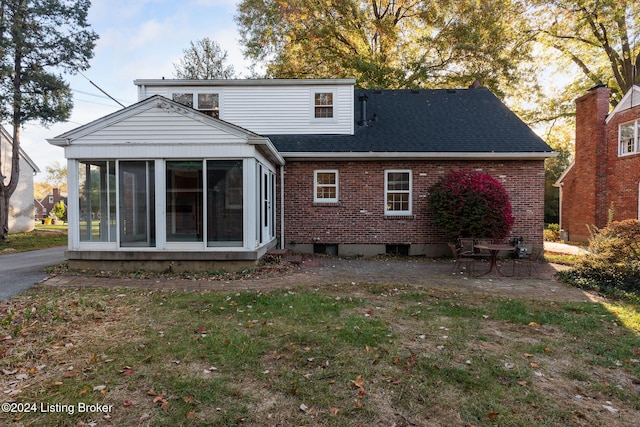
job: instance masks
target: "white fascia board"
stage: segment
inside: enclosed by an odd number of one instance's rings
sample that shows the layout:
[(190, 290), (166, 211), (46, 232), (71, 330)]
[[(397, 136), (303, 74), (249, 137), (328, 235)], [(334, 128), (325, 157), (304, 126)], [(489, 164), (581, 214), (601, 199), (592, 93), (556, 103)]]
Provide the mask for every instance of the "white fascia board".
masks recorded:
[(254, 137), (247, 140), (248, 144), (254, 145), (263, 151), (263, 153), (272, 161), (278, 165), (285, 165), (285, 159), (281, 154), (276, 148), (269, 138), (265, 137)]
[(421, 160), (541, 160), (558, 156), (557, 152), (489, 153), (463, 152), (325, 152), (280, 152), (285, 159), (300, 160), (375, 160), (385, 159), (394, 160), (412, 160), (416, 159)]
[(355, 85), (356, 79), (350, 78), (348, 79), (222, 79), (200, 80), (172, 79), (138, 79), (134, 80), (134, 85), (141, 86), (162, 86), (171, 87), (194, 86), (208, 87), (233, 86), (294, 86), (317, 85)]

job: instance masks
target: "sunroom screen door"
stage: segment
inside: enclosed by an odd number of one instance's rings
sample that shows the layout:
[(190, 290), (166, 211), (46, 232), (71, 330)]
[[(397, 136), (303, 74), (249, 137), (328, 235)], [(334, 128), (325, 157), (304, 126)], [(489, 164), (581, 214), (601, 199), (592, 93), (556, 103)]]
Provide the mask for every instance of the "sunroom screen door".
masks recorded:
[(119, 162), (120, 210), (119, 224), (120, 238), (120, 247), (155, 247), (155, 224), (154, 161), (126, 161)]

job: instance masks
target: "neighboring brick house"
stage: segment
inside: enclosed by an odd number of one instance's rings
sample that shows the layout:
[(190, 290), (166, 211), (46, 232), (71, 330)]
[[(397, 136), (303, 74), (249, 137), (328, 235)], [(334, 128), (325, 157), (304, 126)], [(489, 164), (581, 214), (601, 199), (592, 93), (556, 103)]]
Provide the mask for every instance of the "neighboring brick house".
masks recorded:
[(603, 228), (609, 220), (638, 219), (640, 215), (640, 86), (634, 86), (610, 113), (610, 89), (598, 85), (576, 100), (576, 127), (575, 160), (555, 183), (560, 189), (560, 224), (564, 239), (574, 241), (587, 241), (594, 227)]
[(67, 198), (61, 195), (59, 188), (53, 188), (52, 191), (40, 200), (34, 199), (34, 207), (35, 211), (36, 219), (43, 219), (49, 217), (50, 213), (53, 209), (55, 205), (62, 201), (66, 208), (67, 204)]
[[(34, 197), (34, 175), (40, 171), (38, 167), (22, 148), (21, 146), (19, 150), (20, 156), (20, 170), (18, 186), (10, 198), (8, 227), (10, 233), (28, 232), (34, 229), (34, 211), (32, 201)], [(4, 127), (0, 126), (0, 180), (3, 176), (7, 185), (9, 181), (11, 172), (11, 164), (13, 144), (13, 138)]]
[(551, 149), (485, 87), (451, 90), (354, 90), (354, 79), (293, 80), (162, 80), (137, 80), (139, 103), (48, 141), (64, 148), (68, 163), (69, 262), (72, 266), (98, 266), (102, 269), (134, 267), (183, 269), (212, 268), (224, 261), (224, 268), (237, 268), (253, 263), (277, 243), (294, 251), (369, 255), (391, 252), (436, 256), (448, 252), (445, 236), (434, 226), (427, 204), (428, 188), (452, 169), (483, 170), (502, 182), (511, 197), (515, 219), (512, 236), (523, 236), (528, 243), (542, 243), (543, 226), (544, 160), (553, 155)]

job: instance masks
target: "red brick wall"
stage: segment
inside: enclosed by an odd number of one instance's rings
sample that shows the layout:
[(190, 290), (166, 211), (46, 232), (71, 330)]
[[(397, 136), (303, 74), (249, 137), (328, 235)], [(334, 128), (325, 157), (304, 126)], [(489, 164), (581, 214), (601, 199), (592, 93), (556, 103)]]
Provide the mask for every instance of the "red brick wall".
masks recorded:
[(582, 240), (589, 237), (588, 226), (604, 227), (608, 221), (610, 209), (613, 208), (613, 220), (638, 219), (638, 204), (640, 176), (640, 155), (618, 156), (618, 141), (619, 125), (640, 118), (640, 106), (619, 112), (613, 117), (609, 123), (605, 121), (609, 108), (610, 89), (598, 87), (576, 101), (576, 149), (575, 164), (563, 180), (562, 197), (562, 228), (569, 232), (569, 240)]
[[(503, 183), (511, 198), (515, 222), (511, 235), (524, 237), (527, 243), (541, 243), (544, 225), (544, 161), (343, 161), (304, 162), (288, 160), (285, 167), (285, 243), (312, 244), (315, 238), (320, 238), (319, 243), (328, 244), (408, 244), (443, 243), (446, 239), (433, 224), (427, 201), (428, 189), (451, 169), (474, 169), (489, 173)], [(399, 169), (412, 170), (412, 218), (403, 217), (396, 219), (384, 218), (384, 178), (386, 169)], [(318, 169), (335, 169), (339, 171), (339, 203), (334, 205), (314, 205), (314, 172)]]
[(610, 90), (605, 87), (597, 87), (576, 100), (576, 124), (575, 163), (563, 182), (561, 224), (563, 229), (568, 232), (570, 240), (582, 240), (589, 236), (588, 226), (596, 225), (599, 227), (604, 225), (607, 216), (606, 209), (602, 209), (605, 195), (604, 190), (606, 175), (606, 162), (602, 161), (606, 157), (605, 132), (604, 121), (609, 110), (609, 104)]
[(606, 158), (607, 178), (607, 199), (604, 208), (608, 209), (612, 206), (614, 211), (613, 220), (618, 221), (625, 219), (638, 219), (638, 204), (640, 176), (640, 154), (622, 156), (618, 156), (618, 139), (619, 125), (633, 120), (640, 119), (640, 105), (617, 113), (607, 125), (607, 154)]

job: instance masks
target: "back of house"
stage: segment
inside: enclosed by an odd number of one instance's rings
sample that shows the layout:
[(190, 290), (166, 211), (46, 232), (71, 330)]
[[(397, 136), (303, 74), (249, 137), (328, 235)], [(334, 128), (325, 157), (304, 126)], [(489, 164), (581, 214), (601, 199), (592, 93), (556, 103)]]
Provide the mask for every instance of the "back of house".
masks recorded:
[(104, 268), (121, 268), (143, 262), (150, 268), (190, 269), (222, 265), (230, 269), (252, 264), (276, 244), (300, 252), (319, 252), (346, 255), (370, 255), (393, 252), (415, 255), (441, 255), (449, 251), (443, 234), (434, 225), (427, 203), (428, 189), (451, 169), (473, 169), (488, 172), (503, 184), (511, 197), (516, 224), (511, 233), (533, 243), (543, 241), (544, 159), (553, 155), (550, 148), (485, 87), (450, 90), (356, 90), (354, 79), (286, 80), (160, 80), (136, 80), (139, 103), (52, 139), (50, 143), (64, 147), (69, 169), (69, 261), (78, 265), (97, 264)]

